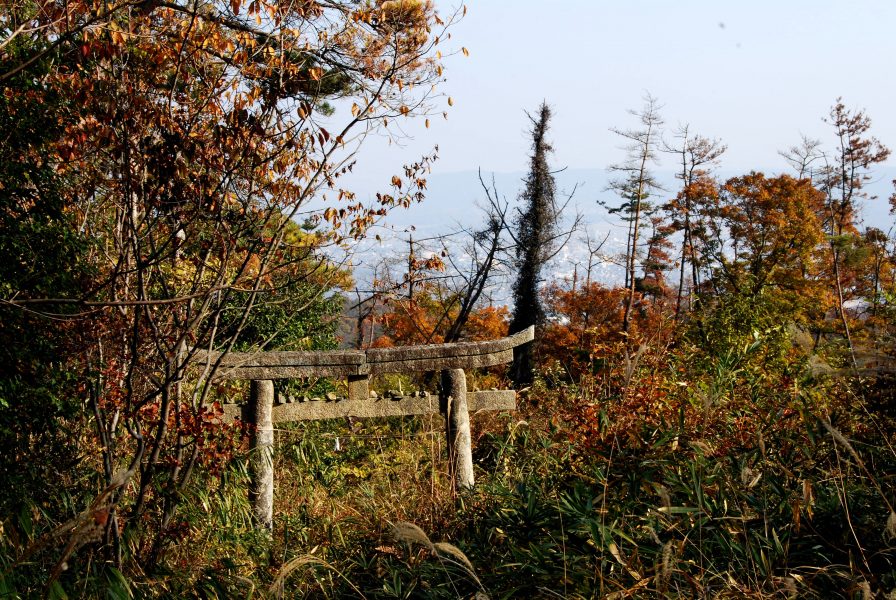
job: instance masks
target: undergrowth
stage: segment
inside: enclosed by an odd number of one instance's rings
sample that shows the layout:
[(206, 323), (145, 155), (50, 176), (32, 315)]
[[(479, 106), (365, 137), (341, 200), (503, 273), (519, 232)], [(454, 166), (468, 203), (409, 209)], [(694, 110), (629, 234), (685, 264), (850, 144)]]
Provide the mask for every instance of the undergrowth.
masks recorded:
[[(277, 433), (275, 525), (270, 533), (252, 527), (245, 448), (221, 473), (200, 473), (186, 493), (154, 571), (118, 571), (92, 556), (89, 539), (76, 564), (50, 588), (40, 587), (41, 572), (29, 562), (36, 541), (53, 527), (37, 507), (3, 520), (1, 597), (52, 596), (247, 598), (850, 598), (890, 597), (896, 586), (896, 514), (892, 509), (896, 456), (893, 449), (896, 399), (889, 378), (813, 380), (799, 361), (772, 356), (763, 343), (753, 343), (696, 371), (694, 349), (685, 348), (690, 365), (644, 353), (638, 372), (602, 370), (573, 382), (560, 371), (545, 370), (534, 387), (521, 394), (517, 413), (473, 415), (476, 488), (452, 495), (445, 465), (443, 424), (440, 417), (301, 423), (282, 428)], [(125, 553), (140, 551), (124, 542)]]

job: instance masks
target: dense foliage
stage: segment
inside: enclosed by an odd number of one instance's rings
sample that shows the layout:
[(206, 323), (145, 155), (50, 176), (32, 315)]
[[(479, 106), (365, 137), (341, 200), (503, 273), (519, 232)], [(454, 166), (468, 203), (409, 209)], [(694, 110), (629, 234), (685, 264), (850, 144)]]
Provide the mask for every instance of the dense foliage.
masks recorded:
[[(447, 286), (448, 251), (407, 256), (407, 275), (357, 305), (359, 347), (492, 339), (534, 322), (540, 326), (538, 347), (508, 372), (468, 373), (470, 389), (522, 383), (517, 414), (473, 414), (477, 487), (455, 495), (449, 488), (441, 417), (295, 424), (277, 431), (277, 501), (273, 532), (255, 529), (247, 496), (246, 428), (222, 424), (220, 400), (245, 390), (213, 381), (217, 362), (193, 367), (202, 350), (333, 349), (353, 274), (332, 258), (390, 210), (422, 199), (429, 156), (384, 179), (389, 190), (366, 204), (339, 183), (365, 134), (434, 108), (443, 22), (429, 2), (414, 0), (344, 2), (21, 2), (0, 5), (0, 476), (0, 597), (362, 597), (366, 598), (891, 597), (896, 589), (896, 398), (893, 393), (896, 251), (886, 228), (860, 228), (859, 208), (872, 167), (890, 154), (870, 133), (870, 118), (837, 102), (832, 109), (833, 151), (809, 141), (786, 152), (793, 174), (747, 173), (721, 182), (713, 172), (725, 147), (681, 128), (671, 145), (662, 140), (658, 103), (649, 97), (635, 130), (617, 132), (630, 142), (616, 189), (627, 242), (623, 257), (590, 254), (586, 278), (540, 284), (559, 237), (546, 135), (551, 111), (544, 104), (533, 121), (531, 167), (515, 213), (493, 198), (487, 226), (472, 236), (471, 271)], [(488, 282), (502, 266), (516, 274), (513, 309), (488, 302)], [(665, 152), (680, 160), (679, 190), (660, 190), (648, 168)], [(593, 280), (591, 266), (600, 258), (617, 261), (626, 276), (621, 286)], [(373, 384), (385, 389), (422, 384), (386, 376)]]
[(200, 349), (333, 348), (336, 317), (343, 304), (337, 290), (350, 284), (350, 276), (331, 262), (326, 249), (358, 237), (392, 208), (418, 201), (429, 156), (384, 179), (388, 191), (365, 203), (338, 184), (365, 135), (400, 119), (433, 111), (441, 68), (435, 48), (446, 25), (428, 1), (346, 2), (32, 2), (28, 0), (0, 5), (0, 199), (0, 340), (4, 367), (0, 376), (0, 470), (8, 484), (2, 490), (4, 586), (26, 596), (81, 590), (80, 594), (121, 593), (122, 573), (147, 578), (164, 566), (168, 552), (186, 535), (178, 507), (197, 476), (218, 474), (233, 456), (235, 428), (220, 426), (214, 363), (198, 371), (187, 367)]

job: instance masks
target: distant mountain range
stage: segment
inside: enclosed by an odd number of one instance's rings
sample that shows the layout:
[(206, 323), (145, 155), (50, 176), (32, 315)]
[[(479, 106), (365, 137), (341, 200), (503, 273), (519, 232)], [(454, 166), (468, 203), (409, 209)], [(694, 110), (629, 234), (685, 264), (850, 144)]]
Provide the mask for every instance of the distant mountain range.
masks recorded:
[[(479, 181), (479, 175), (475, 170), (450, 173), (437, 173), (429, 177), (425, 201), (406, 211), (394, 211), (389, 218), (390, 225), (399, 229), (413, 226), (421, 232), (435, 233), (451, 223), (457, 222), (472, 226), (477, 215), (476, 204), (483, 203), (485, 196)], [(568, 169), (555, 173), (558, 192), (575, 192), (572, 204), (576, 204), (585, 215), (595, 217), (591, 224), (596, 229), (606, 228), (606, 211), (597, 206), (596, 200), (608, 200), (612, 205), (617, 199), (614, 192), (606, 190), (613, 175), (604, 169)], [(864, 222), (886, 230), (895, 220), (890, 214), (887, 199), (893, 192), (892, 180), (896, 178), (896, 167), (878, 168), (874, 174), (874, 180), (866, 187), (869, 194), (878, 196), (877, 200), (867, 202), (863, 212)], [(494, 173), (483, 171), (482, 177), (491, 186), (492, 178), (500, 195), (513, 203), (522, 189), (526, 172)], [(657, 179), (668, 191), (667, 198), (676, 193), (678, 183), (671, 171), (656, 171)], [(743, 174), (735, 171), (722, 172), (720, 178), (725, 179)], [(768, 169), (767, 174), (776, 172)]]

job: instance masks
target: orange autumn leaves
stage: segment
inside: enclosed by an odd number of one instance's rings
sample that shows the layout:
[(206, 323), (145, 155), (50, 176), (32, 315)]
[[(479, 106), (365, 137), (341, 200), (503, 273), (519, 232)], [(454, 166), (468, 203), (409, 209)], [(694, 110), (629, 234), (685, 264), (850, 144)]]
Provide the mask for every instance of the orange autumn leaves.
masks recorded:
[(712, 263), (722, 284), (734, 292), (751, 296), (763, 293), (802, 293), (811, 287), (819, 266), (818, 250), (826, 240), (822, 227), (825, 196), (807, 180), (798, 180), (786, 175), (770, 178), (756, 172), (730, 179), (722, 187), (720, 195), (714, 197), (705, 209), (708, 226), (703, 242), (707, 257)]
[[(386, 311), (377, 319), (382, 326), (382, 334), (375, 341), (373, 346), (380, 347), (442, 343), (460, 308), (459, 297), (428, 285), (423, 289), (417, 292), (411, 300), (405, 297), (392, 299), (388, 302)], [(472, 311), (465, 325), (463, 339), (469, 341), (491, 340), (506, 336), (509, 319), (509, 311), (507, 307), (483, 306)]]

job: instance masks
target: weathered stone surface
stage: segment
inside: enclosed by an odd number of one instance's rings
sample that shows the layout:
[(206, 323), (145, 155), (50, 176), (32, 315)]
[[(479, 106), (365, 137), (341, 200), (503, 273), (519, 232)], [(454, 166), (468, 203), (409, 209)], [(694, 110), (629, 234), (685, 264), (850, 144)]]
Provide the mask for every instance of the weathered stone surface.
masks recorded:
[[(535, 329), (530, 328), (510, 337), (487, 342), (469, 342), (361, 351), (222, 353), (196, 351), (192, 361), (195, 368), (209, 373), (216, 370), (213, 380), (251, 379), (250, 400), (246, 405), (225, 404), (225, 418), (238, 418), (254, 424), (251, 442), (250, 472), (251, 482), (250, 497), (257, 526), (270, 530), (272, 526), (274, 482), (273, 463), (274, 423), (305, 420), (421, 415), (440, 412), (445, 415), (452, 479), (458, 488), (470, 487), (474, 483), (471, 450), (469, 412), (481, 410), (515, 410), (515, 391), (493, 391), (467, 394), (464, 369), (492, 366), (512, 361), (514, 347), (532, 341)], [(412, 391), (408, 397), (397, 391), (390, 391), (382, 401), (369, 388), (369, 375), (380, 373), (405, 373), (417, 371), (443, 371), (443, 397), (431, 395), (422, 390)], [(328, 402), (302, 395), (299, 402), (292, 396), (275, 398), (273, 379), (312, 377), (342, 377), (348, 379), (348, 399), (341, 399), (333, 392), (324, 394)]]
[(473, 470), (472, 455), (472, 443), (467, 401), (466, 378), (463, 369), (453, 369), (442, 372), (442, 394), (446, 399), (447, 408), (446, 423), (446, 428), (450, 476), (457, 490), (472, 487), (475, 483)]
[[(512, 349), (480, 354), (466, 354), (454, 356), (416, 356), (412, 351), (404, 355), (394, 354), (395, 359), (371, 361), (367, 365), (367, 372), (373, 375), (391, 373), (410, 373), (424, 371), (435, 371), (458, 368), (467, 369), (482, 368), (512, 362)], [(419, 346), (410, 346), (405, 348), (388, 349), (390, 350), (423, 348)]]
[[(373, 417), (424, 415), (440, 413), (441, 396), (431, 394), (423, 398), (405, 398), (396, 400), (382, 399), (368, 399), (361, 401), (346, 400), (334, 403), (314, 402), (304, 402), (274, 406), (272, 413), (272, 422), (276, 424), (293, 421), (331, 419), (350, 417), (364, 418)], [(467, 392), (468, 411), (472, 413), (480, 411), (510, 411), (516, 409), (516, 393), (510, 389), (500, 391), (489, 391)], [(247, 405), (236, 405), (232, 404), (223, 406), (226, 420), (237, 418), (248, 420)]]
[(197, 355), (193, 362), (201, 363), (208, 361), (213, 363), (220, 359), (220, 368), (235, 367), (259, 367), (266, 366), (277, 367), (284, 366), (291, 367), (308, 366), (318, 368), (325, 368), (329, 366), (336, 366), (359, 365), (365, 362), (365, 352), (356, 350), (338, 350), (334, 351), (270, 351), (248, 352), (232, 352), (221, 358), (221, 353), (213, 352), (197, 351)]
[(474, 357), (489, 354), (500, 354), (534, 339), (534, 328), (529, 328), (512, 336), (496, 340), (476, 342), (464, 342), (371, 349), (366, 352), (367, 363), (371, 365), (384, 363), (423, 360), (441, 360), (451, 358), (457, 358)]
[(430, 402), (425, 399), (413, 399), (407, 398), (399, 400), (361, 401), (348, 400), (336, 403), (314, 403), (290, 405), (284, 405), (276, 408), (273, 418), (275, 423), (303, 420), (314, 420), (353, 417), (359, 418), (429, 414), (438, 413), (438, 399), (434, 397)]
[[(273, 451), (274, 435), (272, 416), (274, 409), (274, 389), (273, 382), (269, 380), (258, 380), (251, 382), (249, 403), (247, 409), (249, 420), (254, 426), (252, 437), (250, 441), (250, 468), (251, 480), (250, 497), (253, 507), (253, 515), (258, 527), (268, 529), (272, 528), (274, 484)], [(281, 405), (276, 408), (282, 408), (290, 405)]]
[(513, 390), (491, 390), (487, 391), (467, 392), (468, 404), (468, 409), (470, 412), (483, 411), (511, 411), (516, 410), (516, 392)]
[(200, 368), (209, 368), (218, 364), (214, 380), (250, 379), (286, 379), (306, 377), (343, 377), (387, 373), (405, 373), (421, 371), (433, 371), (458, 368), (468, 369), (492, 366), (512, 361), (513, 348), (533, 340), (534, 329), (530, 328), (512, 336), (492, 341), (426, 345), (351, 351), (229, 353), (222, 357), (221, 353), (197, 351), (192, 362)]
[(369, 378), (365, 375), (348, 376), (348, 399), (356, 401), (364, 401), (370, 396), (369, 383)]
[(344, 378), (358, 373), (359, 367), (365, 365), (326, 365), (322, 366), (308, 365), (264, 366), (247, 365), (235, 367), (221, 367), (212, 380), (217, 381), (231, 380), (276, 379), (292, 379), (312, 377), (331, 377)]

